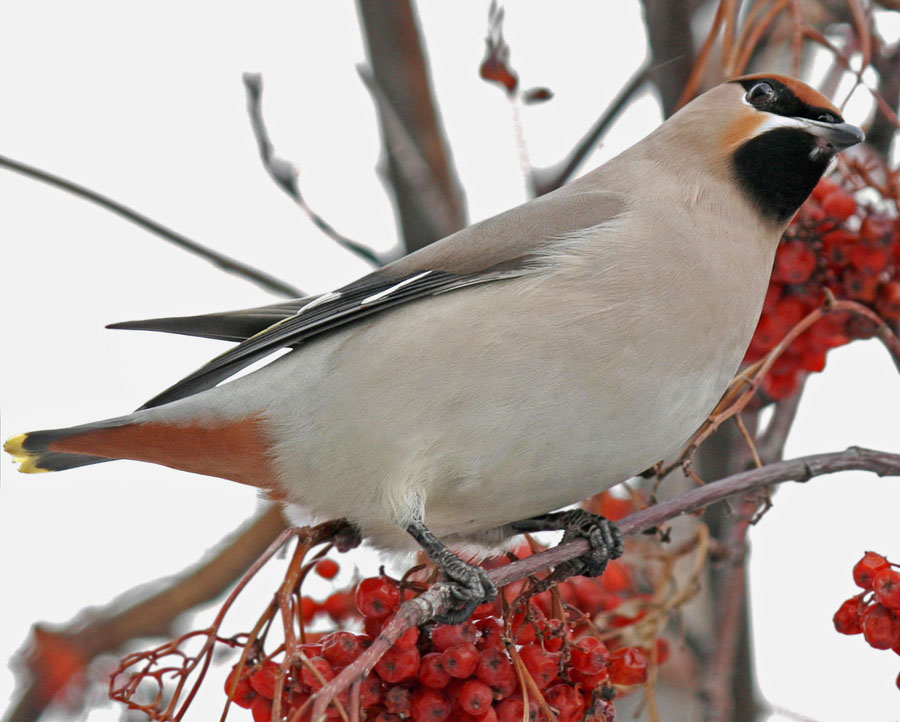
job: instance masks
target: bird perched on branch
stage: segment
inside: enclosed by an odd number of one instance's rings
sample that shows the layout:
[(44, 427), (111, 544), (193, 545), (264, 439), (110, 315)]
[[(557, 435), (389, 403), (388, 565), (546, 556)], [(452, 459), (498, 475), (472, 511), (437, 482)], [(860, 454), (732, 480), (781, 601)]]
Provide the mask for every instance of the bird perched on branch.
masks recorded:
[[(599, 168), (560, 189), (469, 227), (331, 293), (258, 309), (193, 317), (130, 322), (112, 327), (166, 331), (241, 342), (127, 416), (68, 428), (31, 432), (10, 439), (5, 446), (26, 472), (55, 471), (115, 459), (135, 459), (251, 484), (323, 518), (346, 518), (378, 548), (409, 549), (418, 541), (453, 583), (458, 606), (445, 620), (458, 622), (497, 591), (484, 571), (456, 557), (448, 547), (472, 542), (491, 546), (518, 532), (554, 529), (588, 537), (592, 551), (564, 571), (598, 575), (608, 559), (621, 553), (621, 537), (609, 521), (580, 511), (553, 512), (630, 477), (677, 451), (711, 412), (736, 372), (758, 321), (780, 235), (837, 153), (864, 138), (823, 95), (791, 77), (757, 74), (722, 84), (688, 104), (643, 140)], [(222, 384), (238, 371), (284, 348), (292, 349), (259, 369)]]

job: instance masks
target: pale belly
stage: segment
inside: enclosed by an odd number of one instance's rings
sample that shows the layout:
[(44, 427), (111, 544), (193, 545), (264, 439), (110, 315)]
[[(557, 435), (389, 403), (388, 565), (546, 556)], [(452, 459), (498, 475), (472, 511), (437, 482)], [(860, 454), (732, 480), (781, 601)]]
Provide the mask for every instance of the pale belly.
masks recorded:
[[(295, 411), (297, 428), (287, 429), (276, 453), (284, 488), (297, 503), (321, 518), (344, 517), (353, 520), (376, 547), (405, 549), (414, 545), (400, 527), (417, 515), (439, 536), (452, 541), (571, 504), (622, 481), (677, 451), (714, 407), (737, 368), (756, 321), (751, 311), (745, 321), (721, 330), (714, 342), (688, 334), (689, 320), (680, 315), (666, 317), (665, 306), (652, 313), (592, 314), (574, 322), (565, 308), (556, 317), (545, 308), (539, 324), (528, 313), (491, 315), (465, 313), (465, 304), (490, 308), (490, 287), (447, 296), (439, 305), (415, 304), (384, 317), (376, 335), (359, 329), (334, 345), (327, 381), (303, 389), (303, 415)], [(288, 395), (275, 401), (282, 423), (299, 400)]]

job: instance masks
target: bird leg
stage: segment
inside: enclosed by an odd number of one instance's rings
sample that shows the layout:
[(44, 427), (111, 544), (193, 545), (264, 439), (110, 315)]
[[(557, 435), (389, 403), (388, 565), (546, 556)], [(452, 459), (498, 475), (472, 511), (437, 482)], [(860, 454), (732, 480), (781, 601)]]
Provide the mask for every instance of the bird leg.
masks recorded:
[(616, 525), (605, 517), (577, 508), (571, 510), (550, 513), (512, 523), (510, 527), (513, 531), (522, 533), (557, 530), (563, 530), (564, 534), (560, 543), (565, 543), (578, 538), (586, 538), (592, 548), (586, 554), (558, 565), (551, 576), (553, 581), (560, 581), (572, 575), (598, 576), (603, 573), (609, 560), (621, 556), (624, 550), (623, 537)]
[(454, 607), (444, 614), (434, 617), (439, 623), (454, 625), (462, 623), (469, 618), (478, 605), (496, 598), (498, 591), (496, 586), (483, 568), (465, 562), (446, 547), (422, 522), (415, 521), (406, 526), (406, 531), (415, 539), (450, 582), (450, 590), (455, 602)]

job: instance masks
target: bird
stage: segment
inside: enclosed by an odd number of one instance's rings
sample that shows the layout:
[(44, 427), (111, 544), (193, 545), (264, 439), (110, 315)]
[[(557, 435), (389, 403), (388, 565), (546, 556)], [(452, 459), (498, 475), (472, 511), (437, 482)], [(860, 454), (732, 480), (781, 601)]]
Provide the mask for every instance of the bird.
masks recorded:
[(623, 548), (615, 524), (580, 509), (557, 511), (632, 477), (680, 450), (714, 408), (738, 370), (761, 312), (779, 239), (793, 216), (839, 152), (865, 139), (826, 97), (794, 77), (756, 73), (724, 82), (686, 104), (645, 138), (593, 171), (555, 190), (449, 236), (331, 292), (241, 311), (117, 323), (110, 327), (188, 334), (238, 343), (128, 415), (82, 425), (20, 434), (4, 444), (24, 472), (56, 471), (117, 459), (139, 460), (248, 484), (319, 519), (343, 519), (375, 548), (404, 551), (424, 549), (451, 584), (455, 602), (443, 621), (458, 622), (498, 592), (486, 572), (453, 552), (466, 544), (493, 549), (521, 531), (564, 530), (563, 539), (586, 536), (592, 549), (564, 571), (596, 576)]

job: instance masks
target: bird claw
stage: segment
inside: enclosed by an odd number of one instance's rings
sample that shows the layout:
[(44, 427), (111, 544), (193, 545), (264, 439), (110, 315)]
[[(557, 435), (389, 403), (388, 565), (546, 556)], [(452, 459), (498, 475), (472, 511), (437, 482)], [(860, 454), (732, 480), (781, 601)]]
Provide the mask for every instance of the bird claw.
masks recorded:
[(576, 558), (558, 565), (553, 576), (559, 580), (576, 575), (595, 577), (603, 573), (610, 559), (615, 559), (624, 553), (624, 544), (622, 534), (613, 522), (602, 516), (594, 514), (582, 509), (574, 509), (560, 513), (557, 519), (564, 532), (561, 544), (581, 538), (587, 539), (591, 547), (588, 552)]
[(449, 581), (449, 590), (453, 600), (453, 606), (444, 613), (434, 617), (436, 621), (443, 624), (454, 625), (459, 624), (469, 619), (476, 608), (480, 605), (496, 598), (498, 594), (497, 587), (491, 579), (487, 571), (479, 567), (469, 564), (455, 556), (451, 559), (444, 560), (440, 567), (445, 576)]

